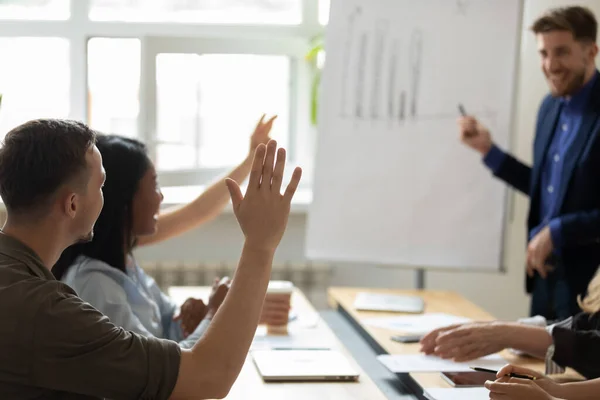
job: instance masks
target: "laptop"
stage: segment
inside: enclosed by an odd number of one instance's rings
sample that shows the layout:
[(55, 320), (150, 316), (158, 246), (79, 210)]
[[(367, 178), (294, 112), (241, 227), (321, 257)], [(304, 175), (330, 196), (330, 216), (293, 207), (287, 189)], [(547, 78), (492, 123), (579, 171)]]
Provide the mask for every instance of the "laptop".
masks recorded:
[(280, 382), (293, 381), (297, 382), (320, 381), (328, 382), (357, 381), (359, 377), (358, 373), (343, 354), (335, 350), (254, 350), (251, 354), (258, 371), (265, 382)]

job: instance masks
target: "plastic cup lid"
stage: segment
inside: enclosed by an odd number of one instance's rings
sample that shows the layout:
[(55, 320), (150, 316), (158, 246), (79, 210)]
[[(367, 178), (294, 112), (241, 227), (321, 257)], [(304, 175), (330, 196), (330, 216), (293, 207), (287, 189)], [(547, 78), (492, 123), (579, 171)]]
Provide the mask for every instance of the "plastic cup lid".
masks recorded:
[(285, 294), (292, 293), (294, 288), (294, 286), (292, 282), (288, 281), (280, 281), (274, 280), (269, 282), (268, 286), (267, 293), (278, 293)]

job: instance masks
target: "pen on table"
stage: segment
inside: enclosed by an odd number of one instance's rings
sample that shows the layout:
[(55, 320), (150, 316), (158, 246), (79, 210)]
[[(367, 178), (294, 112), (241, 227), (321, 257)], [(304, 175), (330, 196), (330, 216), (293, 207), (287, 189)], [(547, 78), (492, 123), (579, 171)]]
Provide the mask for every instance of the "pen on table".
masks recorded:
[[(536, 380), (537, 378), (533, 376), (526, 375), (514, 373), (510, 373), (505, 376), (507, 376), (517, 378), (533, 380)], [(471, 367), (474, 371), (481, 372), (486, 372), (496, 374), (499, 372), (489, 369), (477, 367)]]

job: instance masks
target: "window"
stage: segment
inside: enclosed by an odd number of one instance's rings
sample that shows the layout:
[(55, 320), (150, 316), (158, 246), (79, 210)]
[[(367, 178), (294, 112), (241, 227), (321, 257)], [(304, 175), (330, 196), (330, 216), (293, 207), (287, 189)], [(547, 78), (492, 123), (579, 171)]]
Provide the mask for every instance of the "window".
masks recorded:
[[(155, 161), (161, 182), (165, 186), (202, 185), (242, 161), (248, 152), (249, 138), (261, 114), (278, 116), (271, 135), (288, 149), (288, 161), (296, 165), (311, 166), (314, 140), (310, 123), (311, 66), (304, 59), (312, 38), (323, 32), (328, 2), (323, 0), (9, 0), (0, 2), (0, 94), (4, 95), (0, 112), (0, 137), (19, 123), (37, 117), (68, 117), (86, 121), (98, 131), (139, 138), (147, 144), (151, 156)], [(306, 173), (302, 183), (307, 183), (311, 173)]]
[(69, 18), (70, 14), (70, 4), (69, 0), (31, 0), (27, 1), (19, 0), (5, 0), (0, 3), (0, 19), (9, 20), (65, 20)]
[(88, 42), (87, 64), (88, 76), (88, 124), (99, 131), (133, 137), (138, 137), (139, 94), (141, 53), (140, 39), (91, 38)]
[(107, 21), (160, 22), (234, 24), (300, 24), (302, 17), (302, 0), (151, 0), (131, 0), (127, 1), (113, 0), (92, 0), (89, 14), (90, 20)]
[(271, 135), (283, 146), (288, 146), (290, 94), (289, 86), (290, 60), (284, 56), (276, 56), (233, 54), (159, 54), (156, 60), (157, 106), (157, 165), (159, 170), (186, 169), (201, 167), (219, 168), (234, 165), (247, 156), (249, 137), (262, 113), (279, 116)]
[(319, 2), (319, 20), (320, 24), (325, 25), (327, 25), (329, 20), (330, 4), (330, 0), (318, 0)]
[(14, 127), (33, 118), (58, 117), (66, 118), (69, 114), (69, 91), (70, 87), (69, 68), (69, 44), (67, 40), (59, 38), (21, 37), (0, 37), (0, 53), (2, 57), (0, 64), (0, 92), (2, 96), (2, 101), (0, 113), (0, 136), (2, 137)]

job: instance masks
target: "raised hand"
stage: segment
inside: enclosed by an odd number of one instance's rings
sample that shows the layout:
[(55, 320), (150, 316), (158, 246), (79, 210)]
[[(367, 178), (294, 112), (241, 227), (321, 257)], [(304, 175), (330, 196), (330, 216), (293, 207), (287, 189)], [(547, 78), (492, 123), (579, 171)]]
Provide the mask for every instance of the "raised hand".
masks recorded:
[(234, 213), (246, 238), (246, 246), (256, 249), (274, 252), (280, 242), (286, 228), (289, 215), (292, 198), (299, 184), (302, 172), (300, 168), (295, 169), (290, 182), (282, 196), (281, 189), (285, 164), (286, 152), (283, 148), (277, 149), (277, 143), (272, 139), (267, 145), (259, 144), (256, 149), (248, 186), (244, 196), (237, 182), (230, 179), (225, 180), (232, 199)]
[(467, 116), (465, 117), (460, 117), (457, 122), (459, 129), (459, 135), (462, 142), (468, 146), (474, 149), (483, 155), (486, 155), (492, 147), (492, 140), (489, 131), (474, 118)]
[(270, 133), (274, 122), (277, 117), (278, 116), (274, 116), (265, 122), (264, 123), (265, 115), (263, 114), (257, 124), (250, 138), (250, 146), (249, 150), (251, 157), (259, 144), (267, 144), (270, 139)]

